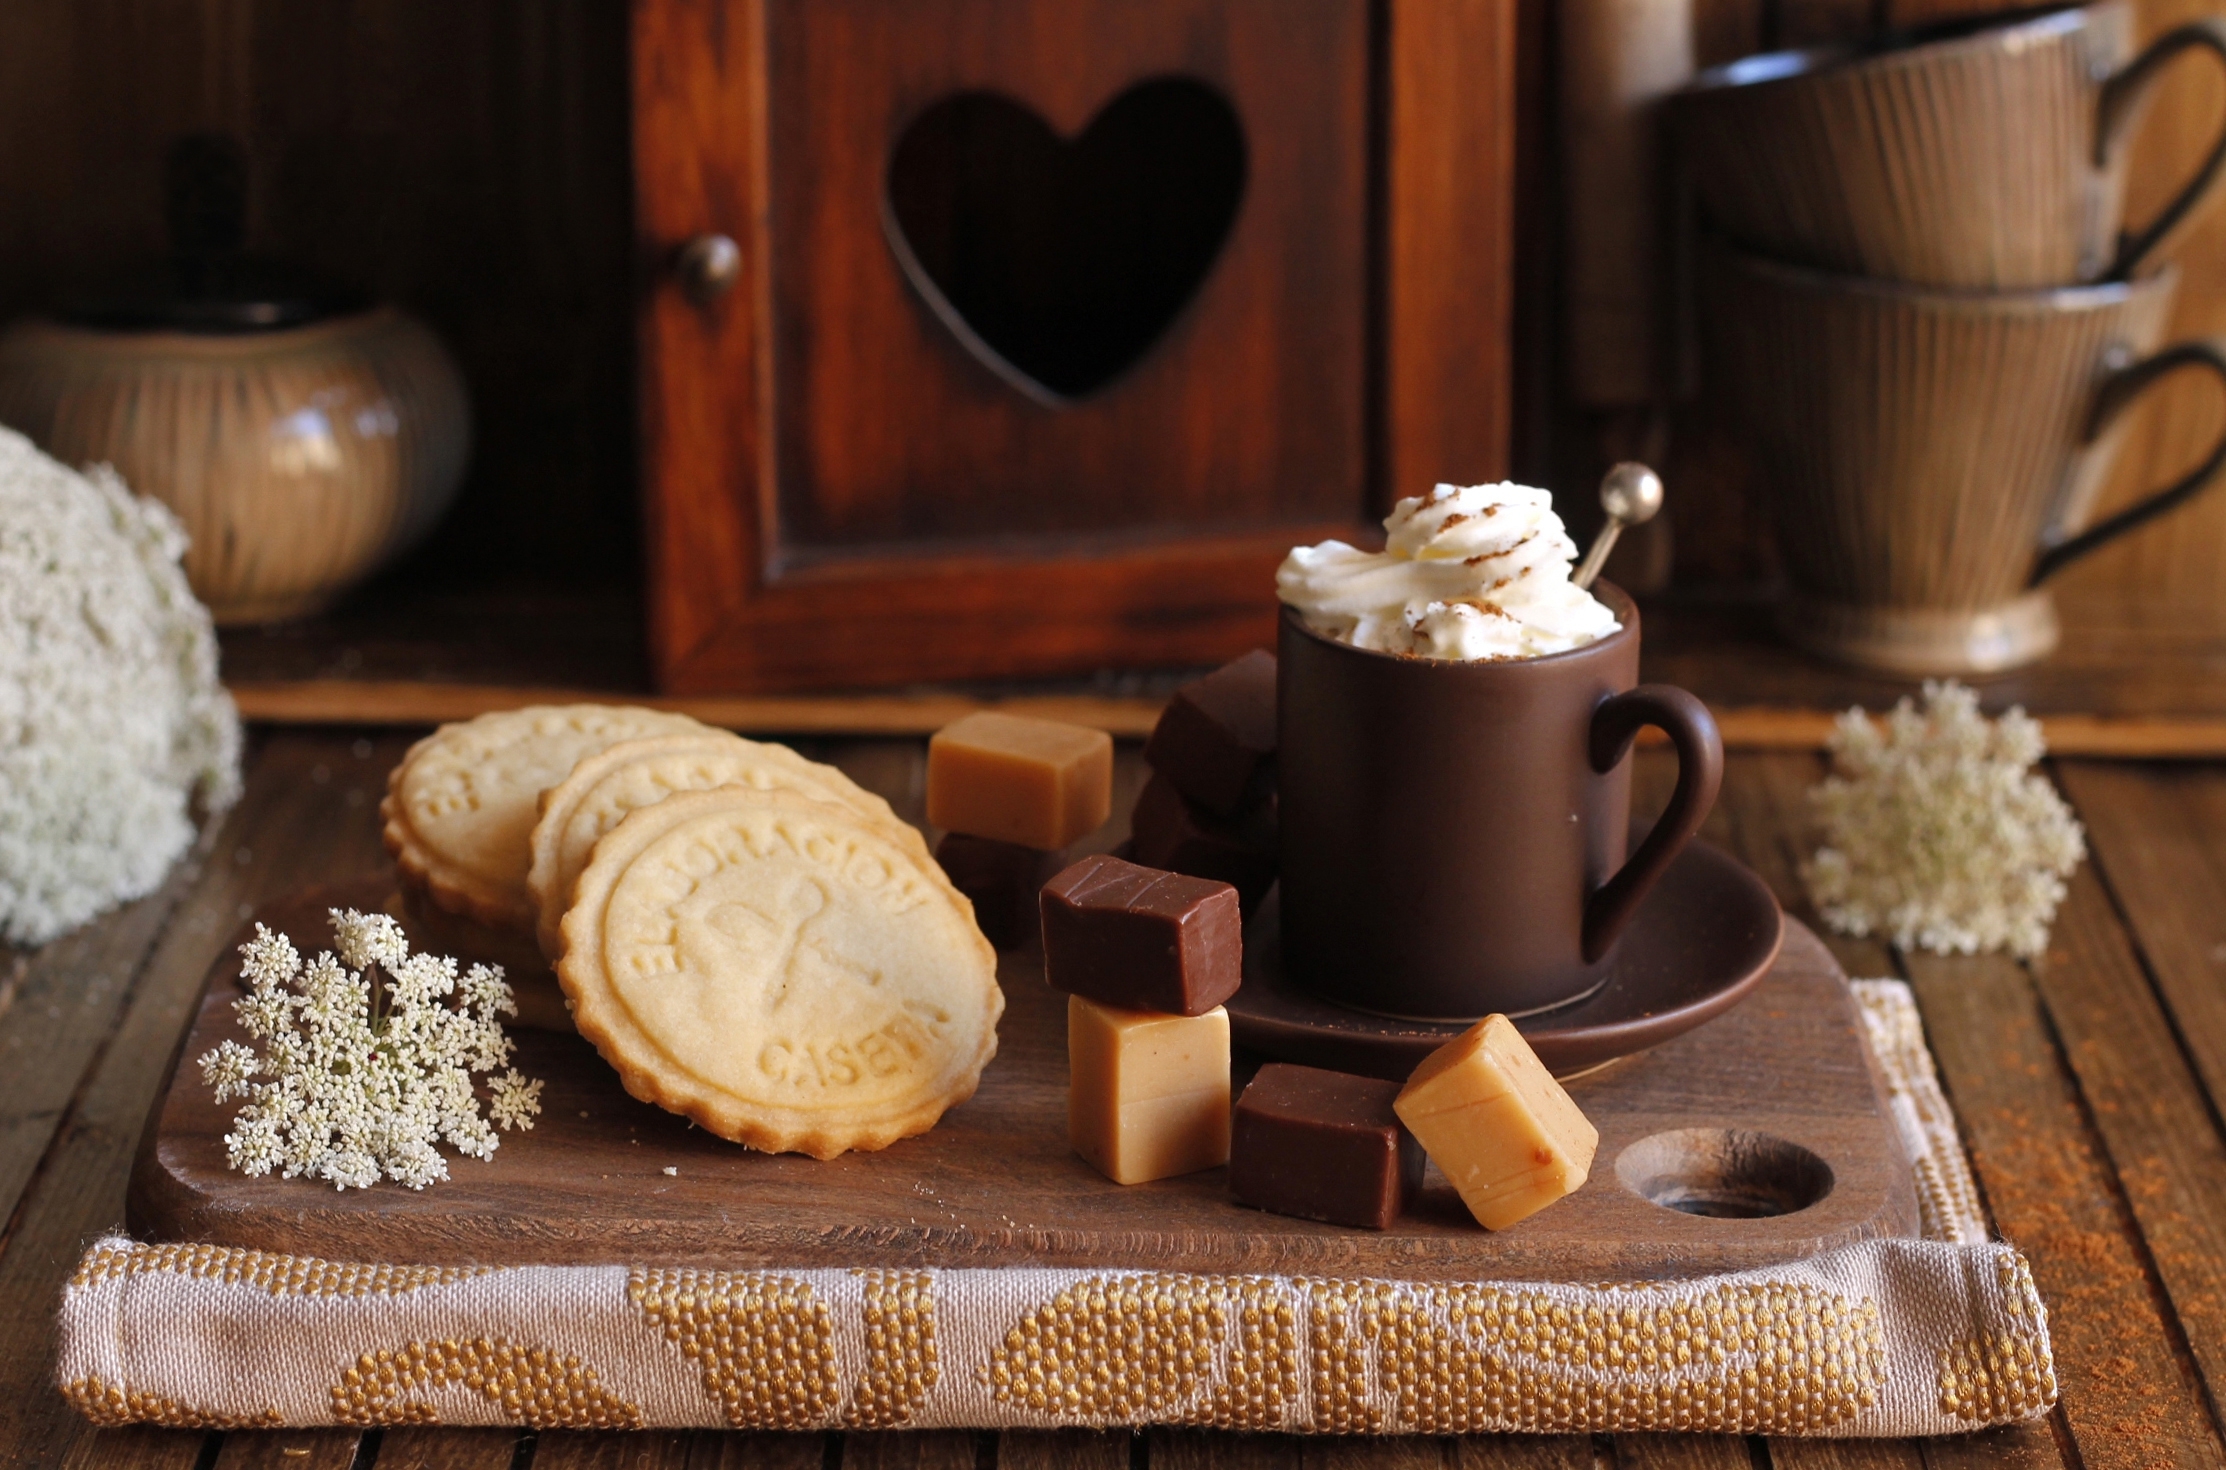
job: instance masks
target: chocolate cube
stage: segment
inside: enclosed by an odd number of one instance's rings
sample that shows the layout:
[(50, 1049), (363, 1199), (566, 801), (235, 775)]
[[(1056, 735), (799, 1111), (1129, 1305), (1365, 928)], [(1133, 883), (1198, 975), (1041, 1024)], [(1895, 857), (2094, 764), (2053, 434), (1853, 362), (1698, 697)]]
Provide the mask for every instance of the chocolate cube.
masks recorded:
[(1068, 867), (1043, 886), (1040, 901), (1046, 974), (1052, 988), (1111, 1007), (1195, 1017), (1217, 1007), (1240, 987), (1242, 975), (1242, 919), (1236, 892), (1229, 885), (1161, 871), (1099, 853)]
[(1037, 922), (1037, 894), (1052, 855), (1029, 847), (953, 832), (943, 835), (934, 853), (952, 884), (972, 902), (977, 925), (995, 947), (1001, 950), (1020, 948), (1035, 931)]
[(1276, 658), (1263, 650), (1254, 650), (1211, 674), (1180, 687), (1158, 721), (1143, 751), (1147, 762), (1186, 796), (1211, 812), (1226, 815), (1237, 811), (1256, 790), (1257, 779), (1277, 749)]
[(1267, 1211), (1361, 1228), (1386, 1229), (1397, 1219), (1423, 1180), (1424, 1152), (1392, 1110), (1401, 1084), (1278, 1062), (1262, 1067), (1237, 1103), (1234, 1117), (1229, 1179), (1236, 1202)]
[(1156, 774), (1145, 784), (1132, 813), (1133, 854), (1137, 863), (1230, 884), (1238, 890), (1242, 907), (1249, 912), (1275, 882), (1277, 871), (1275, 823), (1276, 803), (1272, 794), (1249, 812), (1234, 818), (1220, 817), (1195, 806), (1164, 776)]

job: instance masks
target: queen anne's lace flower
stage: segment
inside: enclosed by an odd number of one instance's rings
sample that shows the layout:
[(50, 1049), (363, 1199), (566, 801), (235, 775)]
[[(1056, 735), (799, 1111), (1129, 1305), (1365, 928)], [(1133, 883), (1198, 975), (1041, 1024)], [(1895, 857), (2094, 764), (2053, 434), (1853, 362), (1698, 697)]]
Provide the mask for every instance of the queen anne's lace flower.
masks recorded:
[(179, 564), (186, 541), (178, 522), (159, 503), (133, 496), (107, 467), (80, 474), (45, 456), (20, 435), (0, 428), (0, 938), (18, 944), (41, 944), (116, 904), (149, 893), (193, 839), (192, 803), (221, 808), (237, 794), (240, 732), (235, 710), (216, 679), (216, 642), (208, 613), (192, 596)]
[(398, 970), (408, 955), (406, 940), (398, 921), (383, 913), (366, 914), (349, 910), (335, 918), (335, 946), (340, 962), (358, 971), (376, 966), (392, 973)]
[[(383, 1175), (416, 1190), (449, 1176), (436, 1144), (444, 1141), (468, 1157), (491, 1159), (500, 1141), (480, 1110), (472, 1077), (507, 1066), (513, 1049), (499, 1019), (517, 1011), (501, 968), (475, 964), (459, 978), (454, 959), (410, 954), (400, 927), (385, 916), (335, 910), (330, 915), (341, 956), (324, 951), (304, 965), (291, 941), (258, 923), (254, 938), (241, 946), (243, 994), (233, 1008), (244, 1032), (264, 1044), (262, 1052), (228, 1039), (198, 1061), (219, 1102), (247, 1097), (225, 1140), (230, 1166), (253, 1177), (271, 1172), (322, 1179), (340, 1189), (369, 1187)], [(532, 1128), (543, 1083), (511, 1068), (490, 1080), (488, 1110), (501, 1130)], [(460, 1007), (443, 1003), (460, 991)]]
[(2048, 781), (2031, 770), (2045, 751), (2040, 726), (2017, 707), (1992, 722), (1979, 713), (1976, 693), (1956, 683), (1926, 683), (1922, 710), (1903, 698), (1879, 729), (1857, 708), (1842, 716), (1830, 742), (1835, 772), (1809, 794), (1825, 831), (1825, 844), (1804, 868), (1804, 879), (1826, 923), (1844, 934), (1884, 936), (1896, 945), (1952, 954), (2004, 948), (2025, 958), (2042, 952), (2068, 876), (2084, 855), (2083, 830)]

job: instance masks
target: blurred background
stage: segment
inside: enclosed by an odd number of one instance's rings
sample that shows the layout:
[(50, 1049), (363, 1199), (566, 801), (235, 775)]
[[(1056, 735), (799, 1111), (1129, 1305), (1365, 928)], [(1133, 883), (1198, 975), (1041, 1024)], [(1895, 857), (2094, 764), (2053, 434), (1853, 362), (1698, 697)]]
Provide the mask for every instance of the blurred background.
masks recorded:
[[(473, 406), (474, 442), (466, 478), (449, 517), (381, 585), (605, 598), (612, 612), (580, 640), (608, 639), (613, 669), (637, 646), (645, 561), (637, 310), (671, 243), (641, 233), (628, 8), (617, 0), (486, 0), (454, 7), (395, 0), (12, 0), (0, 21), (0, 321), (50, 306), (164, 250), (164, 153), (186, 133), (226, 133), (245, 150), (247, 249), (344, 281), (429, 323), (460, 364)], [(1629, 266), (1592, 260), (1600, 221), (1629, 213), (1634, 166), (1584, 140), (1614, 122), (1617, 86), (1646, 101), (1694, 69), (1774, 47), (1863, 39), (1987, 6), (1977, 0), (1509, 0), (1465, 9), (1512, 38), (1512, 137), (1510, 316), (1473, 323), (1483, 355), (1504, 349), (1508, 370), (1483, 379), (1505, 400), (1476, 410), (1504, 424), (1503, 452), (1465, 467), (1476, 478), (1503, 473), (1554, 488), (1580, 537), (1598, 520), (1592, 488), (1609, 462), (1649, 454), (1672, 489), (1663, 523), (1626, 538), (1613, 572), (1642, 592), (1705, 599), (1753, 597), (1771, 587), (1774, 568), (1750, 459), (1703, 376), (1666, 395), (1615, 384), (1616, 369), (1666, 349), (1615, 334), (1631, 327)], [(2140, 629), (2173, 639), (2226, 639), (2226, 496), (2205, 497), (2165, 531), (2133, 536), (2072, 569), (2057, 584), (2067, 623)], [(2141, 219), (2179, 184), (2226, 113), (2217, 69), (2187, 65), (2166, 78), (2141, 124), (2127, 215)], [(2208, 384), (2172, 382), (2138, 406), (2102, 508), (2196, 460), (2218, 430), (2221, 410)], [(2168, 338), (2226, 331), (2226, 217), (2211, 213), (2169, 247), (2184, 272)], [(2198, 0), (2135, 0), (2135, 28), (2145, 35), (2217, 9)], [(1379, 83), (1390, 10), (1380, 1), (1361, 8)], [(1379, 456), (1367, 491), (1376, 503), (1425, 486), (1390, 482)], [(337, 668), (322, 644), (300, 667)]]

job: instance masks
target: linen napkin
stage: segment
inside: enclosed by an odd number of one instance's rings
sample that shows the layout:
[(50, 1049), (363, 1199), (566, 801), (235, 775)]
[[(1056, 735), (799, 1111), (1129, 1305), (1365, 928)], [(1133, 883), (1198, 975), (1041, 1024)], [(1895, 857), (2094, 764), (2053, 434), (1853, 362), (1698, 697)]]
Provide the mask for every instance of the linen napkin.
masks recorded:
[(442, 1424), (783, 1429), (1174, 1424), (1259, 1431), (1392, 1433), (1692, 1431), (1832, 1436), (1949, 1434), (2038, 1416), (2057, 1397), (2044, 1307), (2019, 1252), (1989, 1235), (1908, 987), (1892, 980), (1853, 984), (1918, 1184), (1924, 1239), (1874, 1240), (1768, 1270), (1645, 1283), (1439, 1282), (1045, 1269), (719, 1271), (611, 1266), (478, 1269), (339, 1262), (208, 1246), (98, 1241), (64, 1289), (57, 1384), (91, 1420), (196, 1427)]

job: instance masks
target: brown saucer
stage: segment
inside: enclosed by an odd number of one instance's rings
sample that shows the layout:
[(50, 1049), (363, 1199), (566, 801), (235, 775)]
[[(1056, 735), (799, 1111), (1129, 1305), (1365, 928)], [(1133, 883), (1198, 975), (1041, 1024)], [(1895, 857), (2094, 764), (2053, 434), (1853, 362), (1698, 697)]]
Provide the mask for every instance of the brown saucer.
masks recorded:
[[(1743, 998), (1769, 968), (1780, 948), (1785, 922), (1774, 896), (1763, 880), (1725, 853), (1694, 839), (1669, 867), (1619, 942), (1612, 975), (1597, 992), (1573, 1005), (1517, 1020), (1517, 1026), (1550, 1070), (1563, 1077), (1657, 1045), (1719, 1016)], [(1269, 894), (1245, 929), (1245, 983), (1227, 1003), (1233, 1043), (1271, 1058), (1401, 1081), (1433, 1050), (1465, 1029), (1465, 1024), (1395, 1020), (1351, 1010), (1286, 987), (1280, 963), (1279, 892)]]

